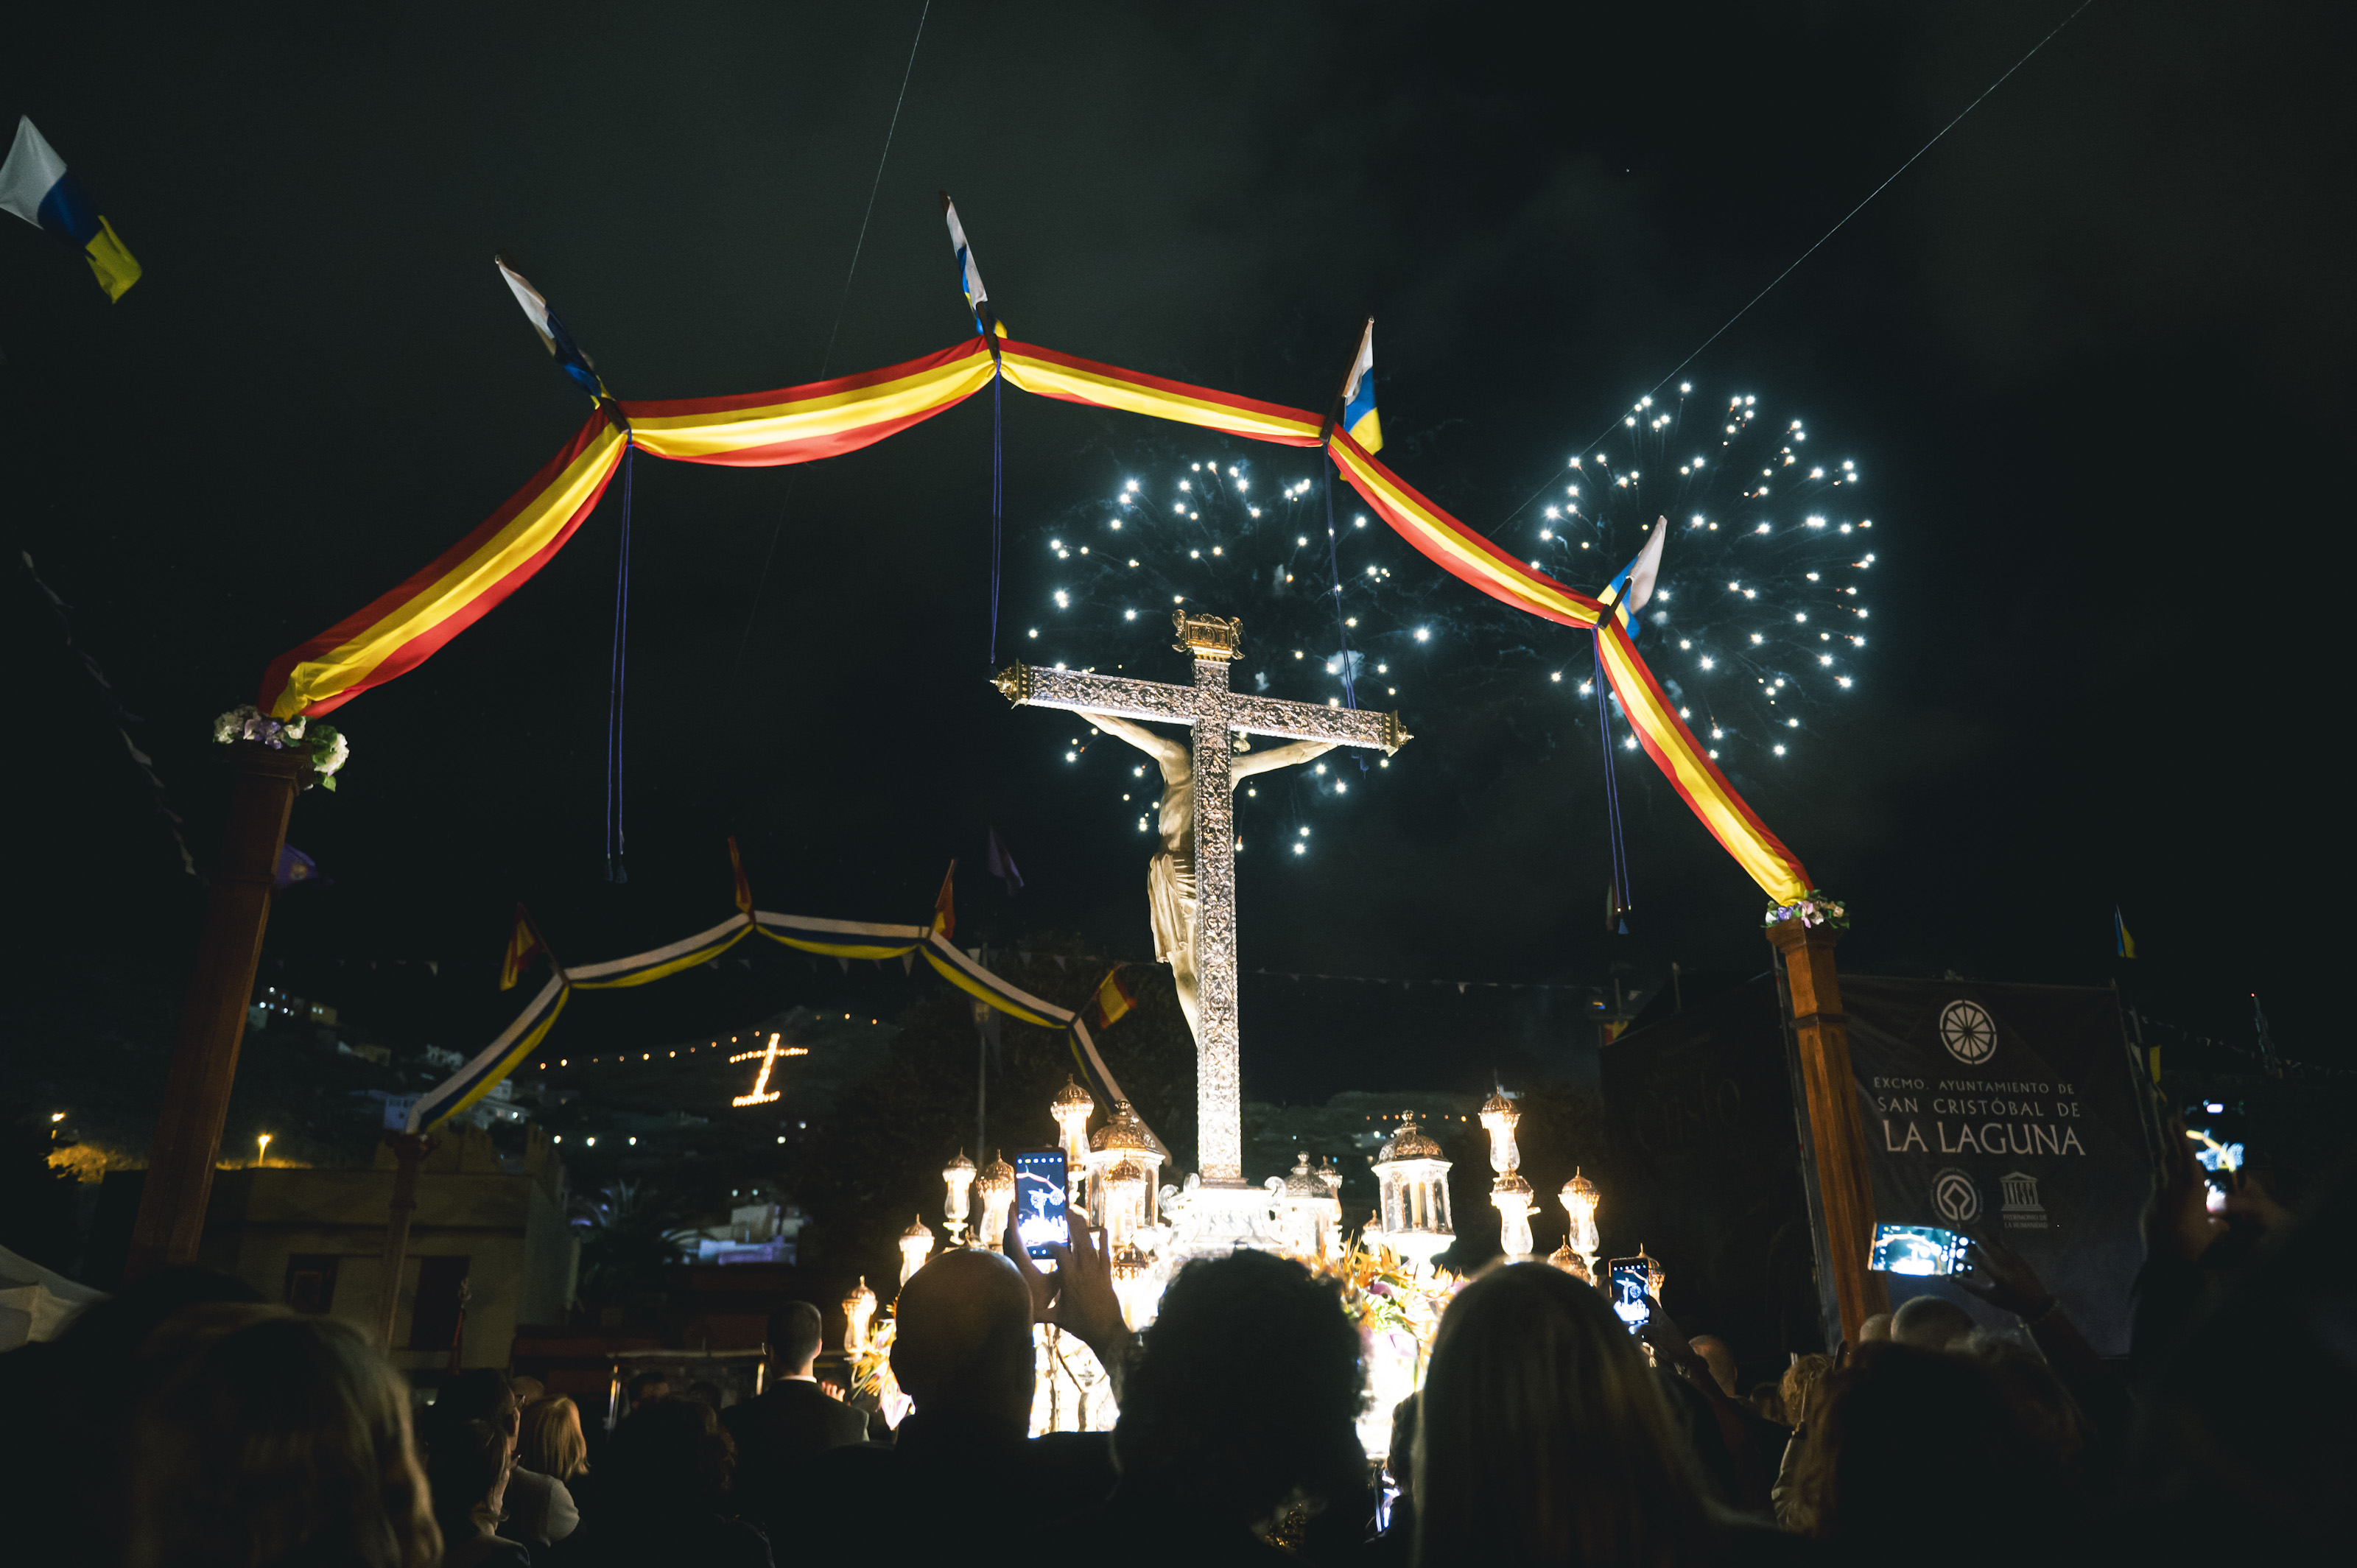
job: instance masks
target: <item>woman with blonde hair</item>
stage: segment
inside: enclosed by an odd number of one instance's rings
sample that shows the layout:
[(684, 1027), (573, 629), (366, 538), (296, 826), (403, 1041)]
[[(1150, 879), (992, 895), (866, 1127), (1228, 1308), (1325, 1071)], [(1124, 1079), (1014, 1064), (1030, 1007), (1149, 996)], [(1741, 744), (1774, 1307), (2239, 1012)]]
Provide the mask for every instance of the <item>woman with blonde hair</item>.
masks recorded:
[(444, 1549), (413, 1444), (407, 1392), (401, 1380), (360, 1332), (342, 1322), (260, 1305), (223, 1304), (194, 1306), (167, 1320), (143, 1346), (140, 1360), (153, 1389), (134, 1417), (125, 1468), (126, 1568), (433, 1568)]
[(587, 1471), (586, 1439), (576, 1402), (562, 1395), (539, 1400), (523, 1410), (519, 1444), (519, 1460), (524, 1468), (568, 1484)]

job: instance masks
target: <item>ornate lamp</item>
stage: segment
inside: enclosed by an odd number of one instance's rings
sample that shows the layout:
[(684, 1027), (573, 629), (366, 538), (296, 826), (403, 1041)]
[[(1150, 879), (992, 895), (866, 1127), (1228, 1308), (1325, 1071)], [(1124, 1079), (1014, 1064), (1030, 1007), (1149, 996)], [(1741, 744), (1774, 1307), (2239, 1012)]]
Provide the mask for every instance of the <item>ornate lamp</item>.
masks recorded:
[(961, 1246), (970, 1213), (970, 1191), (975, 1176), (975, 1167), (962, 1150), (942, 1173), (946, 1187), (945, 1218), (950, 1247)]
[(1145, 1220), (1145, 1195), (1148, 1178), (1146, 1167), (1135, 1159), (1125, 1157), (1105, 1170), (1101, 1178), (1104, 1190), (1106, 1246), (1112, 1250), (1132, 1245), (1132, 1238)]
[(877, 1308), (877, 1298), (861, 1275), (856, 1288), (841, 1303), (845, 1317), (845, 1348), (847, 1352), (866, 1348), (868, 1342), (870, 1323)]
[(1135, 1246), (1124, 1246), (1111, 1252), (1112, 1285), (1124, 1311), (1125, 1324), (1133, 1332), (1142, 1330), (1150, 1320), (1160, 1293), (1150, 1276), (1151, 1260)]
[(1340, 1219), (1340, 1204), (1323, 1172), (1310, 1170), (1307, 1153), (1300, 1153), (1291, 1174), (1270, 1179), (1269, 1186), (1275, 1194), (1280, 1230), (1286, 1252), (1311, 1263), (1327, 1255), (1335, 1243)]
[(911, 1276), (924, 1264), (933, 1250), (935, 1236), (918, 1215), (913, 1218), (911, 1227), (901, 1234), (899, 1245), (903, 1259), (899, 1283), (904, 1286)]
[(1584, 1177), (1576, 1166), (1575, 1176), (1566, 1183), (1558, 1196), (1569, 1219), (1566, 1247), (1582, 1256), (1587, 1266), (1581, 1272), (1594, 1283), (1594, 1262), (1601, 1247), (1596, 1219), (1599, 1195), (1595, 1184)]
[(1373, 1168), (1381, 1191), (1380, 1226), (1373, 1237), (1420, 1273), (1428, 1269), (1432, 1258), (1453, 1243), (1454, 1236), (1448, 1177), (1452, 1163), (1443, 1158), (1439, 1145), (1417, 1127), (1414, 1112), (1404, 1114), (1399, 1131), (1383, 1146)]
[(1529, 1218), (1535, 1209), (1529, 1183), (1511, 1169), (1494, 1182), (1491, 1201), (1501, 1218), (1501, 1246), (1510, 1260), (1529, 1256), (1534, 1247)]
[(984, 1208), (979, 1238), (983, 1246), (993, 1251), (1000, 1251), (1016, 1185), (1015, 1171), (999, 1156), (982, 1168), (974, 1187)]
[(1058, 1124), (1068, 1167), (1068, 1179), (1075, 1195), (1086, 1176), (1090, 1146), (1086, 1123), (1095, 1109), (1092, 1098), (1071, 1076), (1051, 1102), (1051, 1114)]
[(1586, 1261), (1577, 1253), (1574, 1251), (1567, 1241), (1548, 1257), (1547, 1262), (1592, 1286), (1595, 1283), (1591, 1270)]
[(1491, 1138), (1491, 1162), (1496, 1174), (1501, 1176), (1519, 1169), (1519, 1152), (1514, 1133), (1520, 1114), (1501, 1089), (1486, 1101), (1480, 1110), (1479, 1118)]
[[(1127, 1161), (1140, 1168), (1144, 1203), (1139, 1222), (1148, 1224), (1158, 1222), (1159, 1173), (1168, 1153), (1140, 1120), (1128, 1101), (1120, 1100), (1114, 1105), (1111, 1121), (1089, 1137), (1088, 1165), (1093, 1176), (1101, 1177), (1113, 1167)], [(1109, 1205), (1100, 1199), (1097, 1182), (1092, 1181), (1091, 1195), (1092, 1220), (1102, 1228), (1111, 1223)]]

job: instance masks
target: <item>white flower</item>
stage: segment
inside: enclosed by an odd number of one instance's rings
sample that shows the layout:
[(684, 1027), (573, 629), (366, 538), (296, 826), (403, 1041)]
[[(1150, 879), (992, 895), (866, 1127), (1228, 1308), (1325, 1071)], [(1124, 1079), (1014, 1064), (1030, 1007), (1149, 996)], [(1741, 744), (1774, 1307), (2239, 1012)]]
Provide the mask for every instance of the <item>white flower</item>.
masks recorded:
[(284, 724), (284, 733), (286, 739), (299, 740), (303, 736), (307, 721), (304, 716), (298, 715)]
[(241, 704), (220, 715), (215, 721), (214, 736), (216, 742), (225, 744), (238, 738), (253, 738), (253, 726), (261, 716), (252, 704)]
[(331, 776), (342, 768), (349, 757), (350, 750), (348, 739), (339, 731), (326, 757), (314, 758), (315, 770), (322, 777)]

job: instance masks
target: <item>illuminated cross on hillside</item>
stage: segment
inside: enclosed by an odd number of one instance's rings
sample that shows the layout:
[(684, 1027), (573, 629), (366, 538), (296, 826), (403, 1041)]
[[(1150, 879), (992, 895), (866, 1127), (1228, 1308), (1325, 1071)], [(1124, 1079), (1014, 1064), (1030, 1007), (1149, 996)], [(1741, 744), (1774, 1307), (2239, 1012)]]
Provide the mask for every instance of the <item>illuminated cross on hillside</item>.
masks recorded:
[(769, 1090), (768, 1086), (775, 1064), (780, 1058), (808, 1055), (806, 1047), (781, 1047), (780, 1034), (772, 1032), (766, 1047), (761, 1051), (738, 1053), (728, 1058), (731, 1063), (758, 1058), (762, 1062), (750, 1094), (732, 1098), (732, 1106), (746, 1107), (774, 1102), (781, 1098), (781, 1090)]
[[(1199, 1054), (1198, 1162), (1202, 1183), (1215, 1187), (1243, 1187), (1232, 790), (1239, 779), (1311, 757), (1337, 744), (1394, 751), (1410, 738), (1396, 715), (1232, 693), (1228, 666), (1240, 651), (1240, 621), (1174, 612), (1181, 650), (1194, 654), (1195, 683), (1184, 686), (1017, 664), (993, 679), (1012, 703), (1075, 711), (1157, 758), (1167, 783), (1158, 822), (1163, 843), (1149, 870), (1150, 910), (1160, 955), (1170, 963)], [(1190, 725), (1191, 747), (1125, 721), (1137, 719)], [(1243, 735), (1275, 736), (1304, 744), (1257, 754), (1234, 750)]]

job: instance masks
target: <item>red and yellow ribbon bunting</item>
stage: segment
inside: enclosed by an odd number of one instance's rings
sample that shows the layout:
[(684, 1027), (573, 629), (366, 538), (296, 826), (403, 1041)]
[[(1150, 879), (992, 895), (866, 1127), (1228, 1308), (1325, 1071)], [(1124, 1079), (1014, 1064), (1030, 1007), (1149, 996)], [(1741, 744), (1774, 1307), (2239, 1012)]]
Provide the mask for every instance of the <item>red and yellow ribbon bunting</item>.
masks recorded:
[[(1149, 375), (1022, 342), (976, 338), (920, 360), (802, 386), (724, 398), (619, 403), (628, 436), (599, 413), (499, 511), (400, 587), (271, 663), (260, 703), (274, 717), (327, 714), (361, 691), (411, 670), (514, 591), (560, 549), (597, 504), (630, 442), (660, 457), (755, 467), (805, 462), (861, 449), (930, 418), (988, 386), (996, 374), (1036, 395), (1167, 420), (1276, 446), (1316, 446), (1326, 435), (1321, 419), (1308, 412)], [(1710, 832), (1780, 905), (1799, 901), (1811, 886), (1805, 871), (1734, 790), (1685, 726), (1626, 635), (1627, 611), (1617, 608), (1602, 650), (1607, 677), (1641, 745)], [(1446, 571), (1508, 606), (1570, 628), (1596, 628), (1600, 604), (1503, 551), (1407, 484), (1341, 431), (1332, 432), (1328, 450), (1338, 469), (1390, 528)], [(841, 956), (871, 956), (890, 945), (851, 942)], [(834, 950), (764, 929), (764, 934), (815, 952)], [(676, 967), (710, 958), (683, 945)]]

